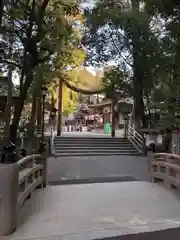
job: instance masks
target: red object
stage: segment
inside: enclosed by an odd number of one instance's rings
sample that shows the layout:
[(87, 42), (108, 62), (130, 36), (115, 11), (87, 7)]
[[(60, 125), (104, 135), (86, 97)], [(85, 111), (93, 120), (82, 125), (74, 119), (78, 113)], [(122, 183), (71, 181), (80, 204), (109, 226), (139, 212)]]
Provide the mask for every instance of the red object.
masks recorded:
[(180, 130), (176, 130), (176, 133), (179, 134), (180, 134)]

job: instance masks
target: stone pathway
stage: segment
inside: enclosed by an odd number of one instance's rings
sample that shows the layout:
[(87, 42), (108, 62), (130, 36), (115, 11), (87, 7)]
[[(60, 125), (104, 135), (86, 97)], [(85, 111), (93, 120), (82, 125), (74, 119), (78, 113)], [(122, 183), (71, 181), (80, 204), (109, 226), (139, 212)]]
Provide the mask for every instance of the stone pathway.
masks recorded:
[(55, 158), (50, 158), (48, 161), (48, 179), (49, 183), (54, 185), (59, 184), (67, 183), (87, 183), (92, 181), (97, 182), (122, 181), (143, 180), (148, 180), (148, 176), (149, 176), (148, 172), (147, 157), (131, 156), (89, 156), (87, 157), (73, 157), (65, 158), (61, 157)]
[[(149, 232), (153, 232), (159, 230), (170, 229), (174, 229), (177, 235), (171, 235), (173, 240), (179, 240), (179, 235), (176, 228), (180, 228), (180, 201), (174, 195), (158, 185), (146, 182), (122, 182), (120, 183), (108, 183), (80, 185), (62, 186), (50, 186), (36, 194), (34, 198), (29, 202), (31, 205), (31, 210), (26, 213), (28, 217), (22, 225), (17, 230), (14, 234), (5, 239), (9, 240), (78, 240), (107, 239), (105, 238), (119, 235), (121, 236), (114, 239), (126, 240), (139, 239), (137, 240), (164, 239), (171, 239), (166, 237), (166, 232), (161, 235), (155, 233), (152, 238), (149, 238)], [(136, 237), (125, 237), (136, 233)], [(139, 238), (141, 232), (143, 232), (143, 238)]]

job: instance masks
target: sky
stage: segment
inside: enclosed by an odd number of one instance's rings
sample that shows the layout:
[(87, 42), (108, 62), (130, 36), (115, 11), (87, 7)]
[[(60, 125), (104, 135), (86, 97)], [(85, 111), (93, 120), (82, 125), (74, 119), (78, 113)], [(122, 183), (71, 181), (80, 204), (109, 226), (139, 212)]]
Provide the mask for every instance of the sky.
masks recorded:
[(94, 75), (96, 75), (97, 70), (99, 70), (99, 68), (95, 68), (91, 66), (87, 67), (86, 67), (88, 71), (92, 73)]
[[(19, 75), (17, 73), (13, 73), (13, 75), (12, 80), (15, 85), (19, 85)], [(93, 67), (89, 66), (90, 67), (86, 67), (88, 71), (94, 75), (96, 75), (96, 71), (99, 70)]]

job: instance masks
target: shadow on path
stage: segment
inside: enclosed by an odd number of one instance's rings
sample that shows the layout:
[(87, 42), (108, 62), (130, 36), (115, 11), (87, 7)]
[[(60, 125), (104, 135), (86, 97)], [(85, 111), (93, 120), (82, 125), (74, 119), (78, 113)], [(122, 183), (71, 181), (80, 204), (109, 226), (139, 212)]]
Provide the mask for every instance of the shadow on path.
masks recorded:
[(85, 184), (100, 183), (117, 182), (125, 182), (140, 181), (130, 176), (119, 176), (117, 177), (100, 177), (92, 178), (76, 179), (67, 179), (56, 181), (51, 181), (50, 180), (49, 185), (66, 185), (81, 184)]

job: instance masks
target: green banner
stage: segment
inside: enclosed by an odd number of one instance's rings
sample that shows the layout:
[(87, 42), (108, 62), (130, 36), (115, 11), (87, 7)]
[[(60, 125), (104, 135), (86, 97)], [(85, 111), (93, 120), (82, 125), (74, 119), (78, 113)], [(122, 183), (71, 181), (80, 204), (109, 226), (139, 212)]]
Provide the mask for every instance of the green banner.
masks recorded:
[(108, 121), (105, 125), (105, 133), (111, 133), (111, 125)]

